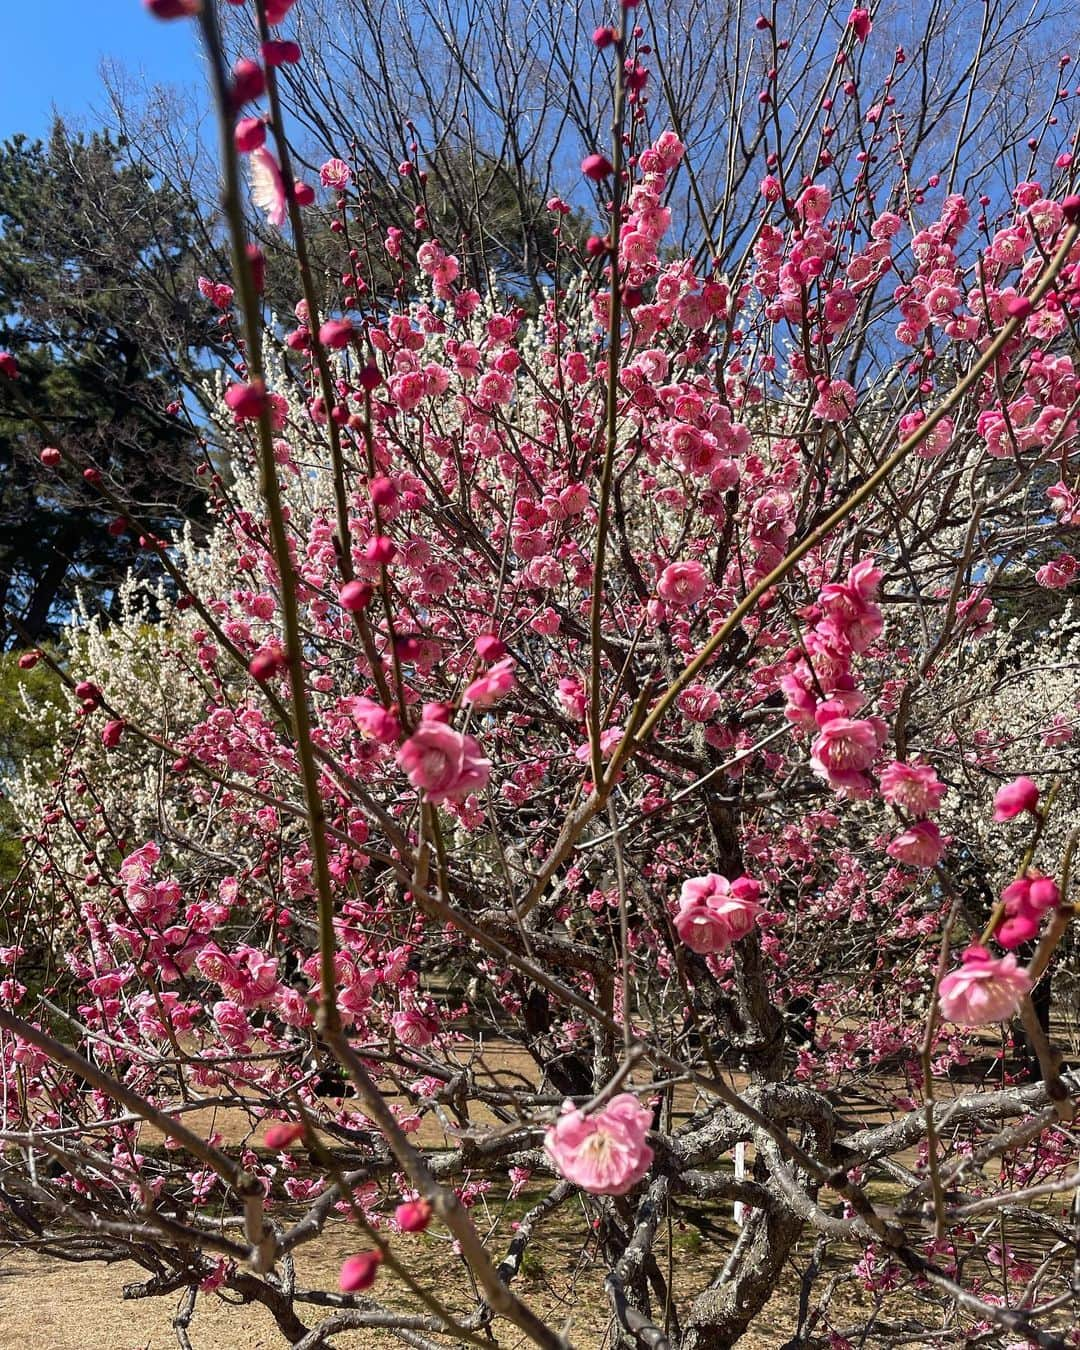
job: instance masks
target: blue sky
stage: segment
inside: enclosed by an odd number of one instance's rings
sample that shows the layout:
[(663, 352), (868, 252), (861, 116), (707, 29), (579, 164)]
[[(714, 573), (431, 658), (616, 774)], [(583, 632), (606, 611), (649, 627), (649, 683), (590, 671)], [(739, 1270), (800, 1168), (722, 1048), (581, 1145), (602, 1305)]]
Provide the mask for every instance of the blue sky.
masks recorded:
[(195, 25), (187, 21), (161, 22), (151, 18), (138, 0), (0, 0), (4, 11), (4, 56), (0, 58), (0, 140), (21, 131), (32, 138), (47, 133), (54, 105), (60, 113), (88, 123), (98, 122), (107, 104), (99, 70), (103, 59), (114, 59), (133, 75), (143, 74), (151, 83), (191, 84), (202, 79)]

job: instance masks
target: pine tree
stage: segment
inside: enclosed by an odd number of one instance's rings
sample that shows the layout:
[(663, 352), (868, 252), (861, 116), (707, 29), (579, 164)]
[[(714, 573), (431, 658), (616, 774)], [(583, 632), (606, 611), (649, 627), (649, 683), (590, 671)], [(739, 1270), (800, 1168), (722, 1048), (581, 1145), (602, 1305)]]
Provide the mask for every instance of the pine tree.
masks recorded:
[[(44, 445), (53, 444), (101, 470), (156, 532), (199, 507), (195, 482), (196, 440), (188, 419), (166, 411), (194, 376), (193, 362), (215, 345), (213, 318), (195, 286), (202, 224), (191, 203), (124, 157), (124, 145), (106, 134), (72, 135), (58, 119), (46, 144), (16, 137), (0, 146), (0, 346), (16, 354), (21, 376), (0, 386), (0, 648), (36, 641), (56, 628), (82, 587), (107, 608), (119, 580), (137, 555), (137, 540), (108, 532), (113, 513), (74, 471), (45, 469), (38, 458)], [(154, 567), (153, 555), (143, 555), (140, 567)]]

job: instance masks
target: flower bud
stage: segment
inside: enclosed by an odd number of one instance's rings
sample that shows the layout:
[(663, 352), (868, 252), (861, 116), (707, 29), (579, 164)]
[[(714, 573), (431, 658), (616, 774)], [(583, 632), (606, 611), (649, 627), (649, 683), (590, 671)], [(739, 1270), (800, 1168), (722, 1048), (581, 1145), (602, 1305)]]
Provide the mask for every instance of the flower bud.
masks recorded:
[(102, 731), (102, 743), (105, 748), (115, 748), (121, 741), (125, 727), (124, 721), (120, 719), (108, 721)]
[(257, 100), (264, 94), (266, 86), (264, 72), (257, 62), (249, 58), (242, 58), (236, 62), (233, 68), (233, 79), (230, 91), (230, 100), (234, 109), (238, 109), (247, 103)]
[(252, 677), (261, 683), (269, 680), (286, 668), (287, 664), (287, 659), (284, 652), (280, 649), (268, 649), (256, 653), (249, 662), (248, 669)]
[(277, 1150), (287, 1147), (303, 1137), (306, 1127), (301, 1123), (275, 1123), (268, 1127), (265, 1133), (264, 1140), (266, 1147)]
[(398, 496), (396, 486), (389, 477), (379, 475), (372, 480), (369, 487), (370, 497), (373, 504), (379, 507), (390, 507), (396, 502)]
[(396, 554), (396, 547), (391, 539), (385, 536), (376, 535), (368, 540), (364, 548), (364, 556), (370, 561), (385, 565), (393, 561)]
[(234, 142), (237, 150), (242, 153), (249, 153), (263, 146), (266, 140), (266, 125), (262, 118), (253, 116), (240, 119), (237, 123), (234, 130)]
[(170, 20), (197, 16), (202, 11), (202, 0), (143, 0), (145, 9), (155, 17), (162, 20)]
[(342, 350), (348, 346), (354, 334), (353, 324), (347, 319), (329, 319), (321, 325), (319, 332), (319, 342), (326, 348), (333, 350)]
[(84, 705), (91, 704), (90, 710), (99, 705), (103, 696), (100, 689), (93, 681), (82, 681), (76, 684), (74, 691), (76, 696)]
[(1009, 317), (1017, 319), (1025, 319), (1034, 312), (1034, 307), (1028, 296), (1014, 295), (1005, 300), (1004, 307)]
[(271, 40), (263, 43), (261, 47), (261, 53), (267, 68), (274, 68), (288, 64), (298, 64), (301, 59), (301, 49), (295, 41)]
[(614, 170), (610, 161), (603, 155), (596, 153), (588, 155), (582, 162), (581, 167), (582, 173), (591, 180), (597, 182), (611, 176)]
[(431, 1207), (428, 1201), (422, 1198), (418, 1198), (398, 1205), (395, 1211), (395, 1219), (399, 1228), (402, 1232), (416, 1233), (424, 1231), (429, 1225), (432, 1213)]
[(1036, 810), (1039, 797), (1039, 789), (1031, 779), (1025, 776), (1021, 776), (1000, 788), (995, 797), (993, 820), (998, 823), (1012, 819), (1027, 811), (1032, 812)]
[(373, 593), (372, 587), (356, 580), (344, 584), (339, 591), (338, 598), (342, 608), (351, 613), (355, 613), (363, 611), (370, 601)]
[(382, 1261), (382, 1253), (377, 1250), (369, 1250), (348, 1258), (342, 1265), (339, 1280), (339, 1288), (345, 1293), (362, 1291), (371, 1287), (375, 1281), (378, 1268)]
[(492, 634), (484, 634), (477, 637), (474, 644), (476, 651), (480, 658), (486, 662), (492, 662), (497, 661), (505, 657), (507, 650), (501, 639)]
[(245, 384), (233, 384), (226, 391), (224, 397), (225, 403), (239, 420), (253, 420), (260, 416), (267, 403), (267, 393), (264, 385), (260, 380)]

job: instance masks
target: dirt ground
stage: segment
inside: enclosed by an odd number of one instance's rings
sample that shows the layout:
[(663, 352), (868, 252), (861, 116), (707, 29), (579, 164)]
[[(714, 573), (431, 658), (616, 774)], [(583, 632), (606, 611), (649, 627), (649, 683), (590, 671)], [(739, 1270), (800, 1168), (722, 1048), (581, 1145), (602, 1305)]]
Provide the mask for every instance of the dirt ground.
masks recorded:
[[(0, 1350), (177, 1350), (177, 1340), (171, 1325), (180, 1296), (123, 1301), (121, 1286), (144, 1275), (132, 1264), (74, 1266), (28, 1254), (0, 1256)], [(220, 1298), (199, 1296), (189, 1333), (193, 1350), (284, 1350), (286, 1343), (262, 1306), (228, 1306)], [(556, 1286), (542, 1273), (521, 1279), (516, 1286), (532, 1307), (570, 1335), (577, 1350), (605, 1350), (606, 1306), (589, 1307), (583, 1300), (570, 1324)], [(750, 1350), (775, 1350), (794, 1331), (796, 1290), (782, 1289), (773, 1297), (752, 1334), (740, 1342)], [(314, 1284), (321, 1266), (325, 1284), (332, 1287), (341, 1258), (348, 1253), (343, 1239), (325, 1244), (318, 1260), (307, 1265), (307, 1277)], [(382, 1332), (360, 1331), (335, 1337), (334, 1345), (342, 1350), (387, 1350), (402, 1343)], [(461, 1267), (448, 1252), (444, 1258), (435, 1257), (434, 1284), (448, 1301), (455, 1284), (460, 1287)], [(509, 1350), (530, 1344), (506, 1322), (496, 1325), (499, 1346)], [(310, 1327), (326, 1314), (322, 1309), (297, 1310)], [(380, 1275), (379, 1296), (392, 1303), (390, 1275), (385, 1282)], [(599, 1289), (599, 1277), (586, 1280), (589, 1288)], [(298, 1277), (304, 1278), (304, 1268), (298, 1260)]]

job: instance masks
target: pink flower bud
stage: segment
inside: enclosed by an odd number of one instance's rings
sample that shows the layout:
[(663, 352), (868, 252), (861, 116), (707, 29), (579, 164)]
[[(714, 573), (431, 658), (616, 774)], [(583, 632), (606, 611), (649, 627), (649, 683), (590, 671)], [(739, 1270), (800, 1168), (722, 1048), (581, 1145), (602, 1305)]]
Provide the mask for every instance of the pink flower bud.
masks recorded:
[(1073, 194), (1064, 198), (1061, 204), (1064, 217), (1069, 224), (1075, 224), (1080, 223), (1080, 195)]
[(303, 1137), (306, 1127), (301, 1123), (275, 1123), (268, 1127), (264, 1136), (264, 1142), (267, 1148), (278, 1150), (285, 1148)]
[(296, 182), (294, 185), (293, 195), (295, 200), (298, 205), (304, 207), (312, 205), (315, 200), (315, 193), (313, 188), (308, 184), (301, 182)]
[(102, 731), (102, 743), (105, 748), (115, 748), (121, 741), (125, 727), (124, 720), (117, 719), (108, 721)]
[(1004, 920), (997, 929), (994, 935), (999, 944), (1006, 949), (1012, 949), (1032, 940), (1037, 935), (1040, 925), (1040, 918), (1033, 913), (1025, 911), (1014, 915)]
[(370, 561), (385, 565), (393, 561), (396, 554), (396, 547), (392, 540), (385, 536), (374, 536), (366, 542), (364, 549), (364, 556)]
[(256, 653), (249, 662), (248, 669), (252, 677), (261, 683), (269, 680), (286, 668), (287, 660), (285, 654), (280, 648), (264, 650)]
[(345, 1293), (362, 1291), (372, 1287), (376, 1278), (378, 1268), (382, 1261), (382, 1253), (376, 1249), (356, 1254), (346, 1259), (341, 1268), (338, 1287)]
[(76, 696), (85, 706), (89, 704), (91, 709), (98, 706), (102, 699), (102, 693), (98, 686), (90, 681), (82, 681), (76, 684), (74, 692)]
[(355, 580), (344, 584), (339, 591), (338, 598), (342, 608), (351, 613), (355, 613), (363, 611), (370, 601), (373, 593), (372, 587)]
[(1004, 307), (1010, 317), (1018, 319), (1028, 318), (1034, 311), (1034, 307), (1030, 299), (1021, 295), (1013, 295), (1005, 300)]
[(26, 652), (21, 654), (18, 659), (18, 665), (19, 669), (26, 670), (33, 669), (39, 662), (41, 654), (38, 650)]
[(341, 350), (347, 347), (354, 334), (353, 324), (347, 319), (330, 319), (323, 323), (319, 331), (319, 341), (325, 347), (332, 350)]
[(868, 10), (860, 7), (852, 9), (847, 22), (854, 32), (858, 42), (865, 42), (872, 30), (872, 24)]
[(607, 158), (600, 154), (595, 153), (589, 155), (582, 161), (581, 166), (582, 173), (591, 180), (598, 182), (610, 176), (613, 172), (613, 166)]
[(490, 634), (484, 634), (476, 638), (474, 645), (477, 653), (481, 659), (488, 662), (497, 661), (505, 657), (507, 650), (504, 643), (497, 636)]
[(1051, 877), (1037, 877), (1031, 880), (1029, 891), (1029, 903), (1036, 910), (1041, 913), (1057, 907), (1060, 897), (1056, 882)]
[(614, 30), (609, 26), (599, 26), (594, 31), (592, 38), (592, 42), (598, 50), (604, 50), (614, 42), (616, 36)]
[(267, 68), (273, 68), (288, 64), (298, 64), (301, 59), (301, 49), (295, 41), (271, 40), (263, 43), (261, 47), (261, 53)]
[(385, 476), (377, 476), (370, 482), (369, 491), (372, 504), (380, 508), (393, 506), (397, 500), (398, 495), (396, 486), (391, 479)]
[(144, 6), (154, 17), (163, 20), (171, 20), (181, 18), (194, 17), (202, 11), (202, 0), (143, 0)]
[(39, 458), (41, 463), (47, 467), (57, 467), (62, 461), (62, 456), (60, 450), (54, 447), (44, 447), (40, 453)]
[(605, 236), (592, 235), (587, 238), (585, 247), (587, 255), (594, 258), (602, 256), (608, 252), (609, 246), (609, 241)]
[(263, 70), (255, 60), (243, 58), (236, 62), (233, 68), (233, 79), (230, 91), (230, 98), (233, 109), (238, 109), (247, 103), (259, 99), (265, 92), (265, 76)]
[(1020, 776), (1011, 783), (1005, 785), (999, 789), (995, 797), (993, 820), (998, 823), (1013, 819), (1024, 812), (1035, 812), (1039, 797), (1039, 789), (1031, 779), (1025, 776)]
[(415, 1233), (424, 1231), (429, 1225), (432, 1213), (431, 1206), (423, 1197), (397, 1205), (395, 1212), (395, 1219), (400, 1230), (404, 1232)]
[(267, 405), (267, 393), (264, 385), (260, 380), (245, 384), (233, 384), (226, 391), (224, 397), (225, 402), (238, 420), (250, 420), (257, 419)]
[(266, 125), (261, 117), (246, 117), (238, 121), (234, 130), (234, 142), (237, 150), (242, 153), (249, 153), (263, 146), (266, 140)]
[(0, 352), (0, 374), (12, 380), (17, 379), (19, 375), (18, 366), (16, 359), (10, 352), (4, 350)]

